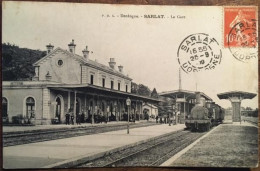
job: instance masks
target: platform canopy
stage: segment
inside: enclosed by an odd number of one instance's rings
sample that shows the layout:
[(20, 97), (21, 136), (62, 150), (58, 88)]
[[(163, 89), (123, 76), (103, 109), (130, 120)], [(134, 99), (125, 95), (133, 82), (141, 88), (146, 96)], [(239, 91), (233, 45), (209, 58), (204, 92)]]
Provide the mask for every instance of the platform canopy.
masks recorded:
[(227, 92), (218, 94), (216, 95), (220, 98), (218, 99), (228, 99), (232, 97), (238, 97), (244, 99), (251, 99), (255, 97), (256, 95), (257, 94), (247, 92), (239, 91), (229, 91), (231, 92)]
[[(176, 96), (178, 99), (181, 95), (181, 97), (184, 96), (188, 99), (196, 99), (196, 91), (192, 91), (179, 89), (179, 90), (168, 91), (166, 92), (159, 93), (159, 95), (167, 97), (174, 98), (175, 100)], [(212, 101), (212, 99), (204, 93), (203, 92), (199, 92), (201, 93), (201, 97), (204, 97), (206, 101), (207, 100)]]
[(88, 84), (55, 84), (46, 86), (52, 89), (67, 91), (75, 91), (79, 93), (87, 94), (95, 96), (101, 96), (119, 99), (125, 99), (129, 97), (132, 100), (140, 100), (145, 102), (154, 103), (158, 103), (162, 100), (155, 98), (149, 97), (135, 94), (127, 92), (120, 91), (113, 89), (106, 88), (94, 85)]

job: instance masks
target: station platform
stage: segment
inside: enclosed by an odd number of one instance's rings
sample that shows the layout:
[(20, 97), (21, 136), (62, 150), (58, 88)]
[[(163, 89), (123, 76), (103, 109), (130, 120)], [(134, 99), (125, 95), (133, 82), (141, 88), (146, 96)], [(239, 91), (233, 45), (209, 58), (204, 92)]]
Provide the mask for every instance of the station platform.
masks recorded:
[(67, 163), (76, 163), (88, 158), (100, 156), (117, 149), (122, 148), (126, 146), (132, 146), (138, 144), (142, 142), (148, 141), (155, 137), (161, 136), (161, 135), (185, 129), (185, 125), (181, 124), (169, 126), (168, 124), (159, 124), (153, 126), (136, 128), (130, 129), (130, 134), (127, 134), (127, 130), (113, 131), (104, 133), (88, 135), (56, 140), (34, 143), (14, 146), (4, 147), (3, 150), (3, 166), (5, 169), (26, 168), (50, 168), (61, 165), (66, 166)]
[(258, 163), (258, 127), (248, 122), (234, 122), (232, 123), (226, 122), (216, 127), (186, 148), (162, 164), (161, 166), (174, 167), (233, 167), (237, 167), (252, 168), (257, 167)]
[[(61, 124), (43, 125), (25, 126), (3, 126), (2, 128), (4, 133), (7, 132), (23, 132), (27, 131), (42, 130), (60, 129), (64, 128), (68, 128), (85, 127), (96, 127), (103, 126), (108, 125), (106, 126), (112, 125), (127, 124), (127, 122), (125, 121), (110, 121), (112, 122), (102, 123), (97, 123), (93, 124), (89, 123), (81, 123), (80, 125), (74, 124), (75, 125), (69, 124), (71, 125)], [(141, 121), (136, 121), (136, 123), (148, 122), (146, 121), (148, 120), (139, 120)], [(151, 122), (156, 122), (154, 121), (148, 121)]]

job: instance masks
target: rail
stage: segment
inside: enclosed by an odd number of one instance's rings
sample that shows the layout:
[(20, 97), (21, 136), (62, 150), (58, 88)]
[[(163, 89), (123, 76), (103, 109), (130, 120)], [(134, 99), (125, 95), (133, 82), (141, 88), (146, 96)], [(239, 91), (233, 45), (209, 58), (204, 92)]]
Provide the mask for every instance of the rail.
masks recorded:
[(200, 137), (205, 134), (205, 132), (201, 133), (196, 133), (188, 131), (183, 130), (176, 132), (160, 137), (151, 141), (148, 141), (144, 143), (131, 147), (109, 154), (93, 160), (84, 162), (85, 163), (75, 166), (81, 168), (84, 167), (104, 167), (137, 166), (158, 166), (183, 149)]

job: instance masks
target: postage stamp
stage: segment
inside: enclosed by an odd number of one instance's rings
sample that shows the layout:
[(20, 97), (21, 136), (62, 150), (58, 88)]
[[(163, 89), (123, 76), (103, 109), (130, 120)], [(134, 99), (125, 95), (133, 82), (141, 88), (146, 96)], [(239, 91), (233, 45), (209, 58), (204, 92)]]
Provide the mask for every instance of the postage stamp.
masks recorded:
[(229, 48), (230, 51), (234, 57), (240, 61), (245, 62), (253, 58), (257, 58), (257, 42), (258, 38), (257, 33), (257, 8), (253, 7), (224, 7), (224, 39), (223, 37), (224, 43), (224, 48)]
[(211, 37), (207, 34), (203, 33), (196, 33), (198, 34), (194, 34), (190, 35), (183, 40), (180, 45), (178, 49), (177, 55), (178, 61), (182, 69), (187, 73), (194, 72), (198, 72), (202, 70), (209, 70), (213, 69), (218, 65), (219, 65), (221, 61), (222, 53), (218, 43), (215, 38)]

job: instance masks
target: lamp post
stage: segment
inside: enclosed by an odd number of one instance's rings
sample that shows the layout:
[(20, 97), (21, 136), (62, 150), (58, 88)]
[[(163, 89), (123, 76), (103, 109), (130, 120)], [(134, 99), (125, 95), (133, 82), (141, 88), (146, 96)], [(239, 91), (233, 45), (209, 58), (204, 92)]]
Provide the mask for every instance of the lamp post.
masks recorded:
[(173, 103), (173, 110), (172, 115), (174, 120), (172, 121), (174, 121), (173, 124), (173, 125), (177, 123), (176, 120), (176, 107)]
[(127, 130), (127, 134), (129, 134), (129, 108), (131, 104), (131, 101), (129, 97), (126, 99), (127, 110), (128, 114)]

